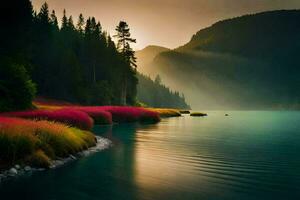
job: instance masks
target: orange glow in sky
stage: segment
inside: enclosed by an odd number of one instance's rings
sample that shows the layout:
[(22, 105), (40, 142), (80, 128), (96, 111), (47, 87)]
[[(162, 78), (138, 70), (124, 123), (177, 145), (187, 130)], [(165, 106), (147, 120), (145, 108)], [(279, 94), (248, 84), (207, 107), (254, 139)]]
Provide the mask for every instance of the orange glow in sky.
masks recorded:
[[(208, 0), (118, 0), (47, 0), (51, 10), (55, 9), (59, 18), (63, 17), (62, 16), (63, 9), (66, 8), (68, 15), (72, 15), (76, 23), (79, 13), (83, 13), (86, 16), (95, 16), (101, 23), (104, 29), (112, 35), (114, 34), (114, 29), (120, 20), (126, 20), (131, 28), (132, 35), (136, 38), (138, 43), (133, 47), (136, 49), (140, 49), (148, 45), (155, 45), (164, 46), (170, 48), (175, 48), (188, 42), (192, 36), (199, 30), (210, 25), (215, 22), (222, 19), (233, 17), (245, 14), (254, 13), (268, 10), (289, 9), (293, 9), (300, 8), (300, 0)], [(33, 0), (34, 7), (37, 11), (46, 0)]]

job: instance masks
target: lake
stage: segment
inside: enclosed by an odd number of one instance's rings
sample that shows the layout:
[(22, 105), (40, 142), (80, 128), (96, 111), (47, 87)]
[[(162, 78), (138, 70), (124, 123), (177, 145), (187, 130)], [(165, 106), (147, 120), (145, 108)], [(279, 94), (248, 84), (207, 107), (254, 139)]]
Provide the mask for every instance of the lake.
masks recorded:
[[(195, 118), (188, 116), (166, 119), (156, 125), (145, 125), (127, 124), (101, 127), (97, 126), (94, 130), (96, 134), (112, 139), (114, 145), (109, 149), (71, 163), (58, 169), (39, 172), (13, 180), (6, 181), (0, 185), (0, 199), (10, 199), (81, 200), (85, 199), (90, 200), (98, 199), (105, 200), (156, 200), (160, 199), (173, 200), (235, 200), (300, 199), (300, 112), (264, 112), (260, 111), (230, 112), (218, 112), (208, 111), (209, 116), (205, 118)], [(223, 115), (229, 113), (228, 117)]]

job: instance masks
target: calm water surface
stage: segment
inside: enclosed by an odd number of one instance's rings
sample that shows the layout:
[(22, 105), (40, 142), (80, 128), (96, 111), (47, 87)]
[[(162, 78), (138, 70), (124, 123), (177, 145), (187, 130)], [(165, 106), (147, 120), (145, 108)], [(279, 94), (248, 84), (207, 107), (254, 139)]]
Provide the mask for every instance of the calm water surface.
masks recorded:
[(100, 135), (111, 139), (114, 144), (112, 148), (54, 170), (34, 174), (28, 177), (23, 177), (16, 180), (7, 181), (0, 186), (0, 199), (14, 199), (79, 200), (83, 199), (122, 200), (156, 200), (160, 199), (191, 200), (236, 200), (251, 199), (255, 200), (278, 199), (300, 199), (300, 112), (229, 112), (230, 116), (225, 118), (224, 112), (209, 112), (209, 118), (193, 118), (188, 116), (177, 118), (167, 119), (156, 125), (119, 125), (111, 127), (96, 127), (95, 132)]

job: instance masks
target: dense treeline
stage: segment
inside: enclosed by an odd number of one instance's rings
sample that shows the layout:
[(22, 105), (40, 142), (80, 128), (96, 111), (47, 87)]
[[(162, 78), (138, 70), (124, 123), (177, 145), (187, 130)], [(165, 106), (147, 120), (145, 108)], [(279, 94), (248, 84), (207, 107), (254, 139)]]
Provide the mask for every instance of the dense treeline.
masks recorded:
[(138, 92), (137, 99), (142, 102), (146, 104), (148, 106), (161, 108), (170, 107), (168, 108), (173, 108), (190, 109), (190, 106), (186, 103), (185, 98), (183, 94), (181, 96), (178, 91), (173, 92), (167, 87), (163, 84), (159, 75), (157, 75), (154, 81), (149, 77), (139, 73), (138, 75), (139, 83), (137, 88)]
[(30, 79), (27, 70), (31, 69), (30, 58), (32, 46), (31, 28), (33, 21), (33, 14), (31, 2), (24, 0), (12, 0), (2, 5), (3, 12), (1, 14), (2, 24), (0, 34), (0, 110), (24, 109), (31, 106), (31, 101), (35, 94), (35, 86)]
[(72, 16), (68, 16), (65, 10), (60, 27), (54, 10), (50, 11), (46, 2), (41, 8), (39, 12), (34, 12), (30, 0), (13, 0), (6, 3), (5, 8), (8, 14), (3, 20), (4, 24), (1, 29), (0, 76), (0, 106), (2, 110), (19, 109), (23, 109), (29, 107), (35, 94), (35, 86), (37, 91), (37, 95), (74, 102), (85, 104), (95, 104), (99, 105), (110, 104), (126, 104), (131, 105), (135, 103), (136, 95), (136, 87), (137, 83), (134, 52), (130, 47), (130, 43), (136, 41), (130, 38), (129, 28), (126, 22), (120, 22), (116, 29), (118, 42), (118, 48), (106, 32), (102, 30), (101, 24), (93, 16), (86, 19), (80, 15), (76, 23)]

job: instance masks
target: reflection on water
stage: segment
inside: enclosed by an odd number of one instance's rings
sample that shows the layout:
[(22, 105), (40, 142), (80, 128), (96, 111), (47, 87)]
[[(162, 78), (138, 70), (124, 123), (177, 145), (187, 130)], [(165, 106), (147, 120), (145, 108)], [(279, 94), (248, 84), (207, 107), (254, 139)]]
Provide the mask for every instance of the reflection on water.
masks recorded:
[(130, 200), (157, 199), (176, 199), (180, 200), (205, 199), (254, 199), (300, 199), (300, 122), (300, 112), (231, 112), (229, 117), (225, 117), (223, 112), (209, 112), (209, 118), (193, 118), (188, 116), (177, 118), (167, 119), (156, 125), (137, 125), (131, 124), (100, 127), (95, 128), (96, 133), (112, 140), (114, 145), (111, 149), (101, 152), (58, 169), (36, 174), (0, 185), (0, 195), (5, 199), (58, 199), (126, 199)]
[(135, 151), (136, 163), (136, 181), (139, 186), (149, 191), (148, 195), (154, 199), (159, 196), (166, 198), (185, 199), (215, 199), (278, 199), (287, 198), (298, 199), (300, 186), (300, 160), (299, 156), (300, 144), (300, 127), (299, 123), (300, 113), (294, 112), (233, 112), (230, 117), (226, 118), (218, 112), (210, 114), (209, 118), (193, 118), (187, 117), (170, 119), (158, 125), (137, 131), (136, 137), (137, 143)]

